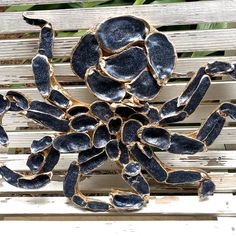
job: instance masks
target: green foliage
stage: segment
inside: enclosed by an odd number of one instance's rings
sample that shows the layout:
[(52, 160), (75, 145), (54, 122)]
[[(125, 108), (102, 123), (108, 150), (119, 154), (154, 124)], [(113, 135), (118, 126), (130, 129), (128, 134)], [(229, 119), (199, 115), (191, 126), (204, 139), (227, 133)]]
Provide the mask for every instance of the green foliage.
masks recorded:
[[(223, 22), (224, 23), (204, 23), (198, 24), (196, 29), (199, 30), (207, 30), (218, 29), (222, 29), (227, 28), (227, 23)], [(202, 57), (207, 56), (215, 52), (209, 51), (205, 51), (203, 52), (193, 52), (191, 56), (192, 57)]]

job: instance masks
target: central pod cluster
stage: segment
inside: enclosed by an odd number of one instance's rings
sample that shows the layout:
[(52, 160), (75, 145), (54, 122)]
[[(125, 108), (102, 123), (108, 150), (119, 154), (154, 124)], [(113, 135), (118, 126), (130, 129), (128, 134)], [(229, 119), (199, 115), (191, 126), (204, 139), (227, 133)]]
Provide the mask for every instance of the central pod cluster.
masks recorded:
[(143, 20), (129, 16), (123, 16), (107, 20), (96, 27), (83, 36), (78, 44), (72, 52), (71, 62), (72, 68), (76, 75), (85, 81), (90, 91), (98, 98), (104, 101), (111, 102), (120, 102), (125, 99), (133, 99), (138, 106), (139, 101), (145, 101), (152, 100), (158, 93), (162, 85), (166, 83), (173, 71), (176, 55), (174, 48), (165, 35), (159, 32)]

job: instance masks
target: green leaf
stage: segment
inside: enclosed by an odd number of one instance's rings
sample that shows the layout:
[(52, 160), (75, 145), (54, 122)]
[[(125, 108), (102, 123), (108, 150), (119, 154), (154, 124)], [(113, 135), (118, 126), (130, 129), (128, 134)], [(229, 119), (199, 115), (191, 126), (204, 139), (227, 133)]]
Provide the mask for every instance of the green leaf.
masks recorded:
[(133, 5), (140, 5), (144, 4), (146, 0), (136, 0)]
[(155, 1), (151, 4), (158, 4), (171, 3), (184, 2), (186, 1), (184, 0), (159, 0)]
[(22, 11), (26, 11), (33, 7), (35, 5), (25, 5), (17, 6), (19, 5), (15, 6), (14, 5), (9, 7), (4, 11), (7, 12), (13, 12)]
[[(198, 24), (196, 29), (199, 30), (205, 30), (218, 29), (222, 29), (227, 28), (227, 23), (223, 22), (221, 23), (202, 23)], [(193, 52), (191, 56), (192, 57), (202, 57), (207, 56), (215, 52), (213, 51), (204, 51), (202, 52)]]

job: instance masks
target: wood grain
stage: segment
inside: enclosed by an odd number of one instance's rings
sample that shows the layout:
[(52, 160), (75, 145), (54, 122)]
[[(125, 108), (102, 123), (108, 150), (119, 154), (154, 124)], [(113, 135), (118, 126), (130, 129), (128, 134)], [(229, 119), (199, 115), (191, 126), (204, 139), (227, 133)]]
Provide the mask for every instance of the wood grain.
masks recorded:
[[(124, 191), (131, 191), (130, 187), (123, 180), (119, 174), (99, 174), (101, 175), (96, 174), (92, 175), (87, 175), (85, 179), (81, 181), (79, 185), (81, 191), (87, 194), (104, 194), (108, 195), (111, 191), (111, 189), (118, 189)], [(0, 196), (15, 195), (19, 195), (17, 196), (28, 194), (39, 195), (46, 194), (64, 196), (63, 191), (63, 183), (64, 175), (55, 175), (50, 183), (43, 187), (38, 189), (28, 189), (17, 188), (5, 182), (4, 180), (0, 179), (1, 191)], [(195, 194), (197, 200), (197, 188), (196, 184), (175, 185), (171, 185), (161, 184), (156, 182), (148, 176), (144, 175), (148, 181), (151, 188), (151, 193), (156, 194)], [(211, 172), (210, 175), (212, 179), (216, 185), (215, 193), (231, 193), (236, 191), (236, 184), (235, 182), (236, 174), (223, 172), (224, 173), (215, 172)]]
[[(222, 1), (202, 1), (167, 4), (160, 4), (136, 6), (106, 7), (102, 8), (85, 8), (73, 9), (51, 10), (28, 12), (29, 15), (34, 15), (35, 17), (44, 18), (52, 23), (56, 30), (66, 30), (87, 29), (107, 18), (122, 15), (132, 15), (146, 19), (150, 24), (156, 26), (193, 24), (209, 22), (236, 22), (236, 17), (235, 13), (236, 9), (236, 0), (229, 0), (225, 1), (221, 0)], [(39, 31), (39, 27), (31, 27), (22, 21), (22, 12), (5, 13), (5, 12), (0, 14), (0, 33), (7, 33), (26, 32)]]
[[(101, 212), (97, 213), (93, 212), (80, 210), (73, 205), (64, 197), (0, 197), (0, 215), (6, 216), (15, 215), (20, 215), (24, 216), (29, 215), (31, 216), (36, 215), (82, 215), (98, 215), (101, 217), (112, 215), (127, 215), (131, 217), (137, 215), (147, 216), (156, 215), (191, 215), (195, 214), (200, 215), (229, 216), (236, 216), (236, 197), (231, 194), (216, 194), (205, 201), (199, 201), (196, 196), (153, 196), (149, 202), (149, 204), (141, 210), (136, 212), (117, 212), (117, 211), (109, 213), (105, 212)], [(108, 197), (99, 197), (100, 200), (108, 201)]]
[[(236, 50), (236, 29), (223, 29), (221, 30), (193, 30), (185, 31), (165, 32), (168, 37), (174, 44), (177, 52), (209, 51), (232, 50)], [(0, 40), (0, 59), (22, 59), (30, 58), (34, 57), (37, 52), (37, 49), (39, 40), (36, 38), (32, 39), (10, 39)], [(76, 45), (80, 38), (78, 37), (64, 37), (60, 38), (55, 38), (54, 55), (55, 57), (59, 57), (70, 56), (72, 49)]]
[[(225, 151), (219, 150), (218, 151), (212, 150), (207, 151), (209, 152), (198, 153), (194, 155), (182, 155), (174, 154), (166, 152), (156, 152), (157, 157), (164, 163), (169, 166), (173, 167), (196, 168), (204, 169), (208, 171), (220, 170), (221, 171), (230, 170), (234, 170), (236, 167), (236, 151), (234, 150)], [(29, 170), (26, 164), (28, 158), (28, 154), (0, 154), (0, 163), (7, 165), (10, 168), (17, 171), (27, 171)], [(77, 159), (78, 154), (76, 153), (65, 154), (61, 153), (60, 160), (55, 169), (55, 171), (60, 172), (68, 170), (69, 165), (72, 161)], [(117, 166), (114, 162), (108, 161), (105, 164), (98, 168), (99, 171), (108, 171), (118, 170)]]
[[(208, 91), (203, 100), (228, 100), (235, 99), (236, 81), (213, 81)], [(186, 85), (186, 82), (169, 82), (160, 92), (157, 97), (152, 101), (156, 102), (160, 102), (168, 100), (180, 95)], [(97, 99), (95, 97), (93, 94), (90, 94), (86, 86), (63, 86), (73, 97), (82, 101), (91, 102)], [(10, 90), (21, 92), (33, 99), (42, 100), (41, 96), (36, 88), (20, 88), (16, 89), (12, 89)], [(0, 94), (6, 94), (9, 88), (5, 89), (0, 89)]]
[(194, 232), (200, 235), (204, 235), (205, 232), (210, 232), (216, 236), (227, 235), (229, 236), (234, 235), (235, 219), (227, 217), (225, 218), (221, 217), (216, 220), (211, 219), (199, 221), (196, 216), (191, 219), (182, 221), (179, 216), (177, 221), (171, 221), (167, 219), (159, 221), (153, 221), (154, 217), (147, 217), (151, 220), (148, 221), (139, 217), (139, 221), (135, 220), (136, 221), (120, 221), (108, 220), (104, 217), (100, 218), (95, 216), (93, 222), (83, 221), (80, 217), (76, 220), (71, 217), (66, 217), (66, 221), (62, 221), (64, 219), (57, 217), (53, 219), (59, 219), (60, 221), (45, 221), (46, 217), (42, 218), (38, 217), (37, 221), (33, 221), (26, 217), (21, 217), (21, 221), (13, 220), (0, 222), (0, 226), (3, 232), (7, 232), (11, 235), (24, 234), (26, 229), (31, 232), (34, 231), (34, 236), (41, 236), (41, 232), (34, 229), (47, 229), (52, 228), (55, 235), (71, 235), (82, 234), (88, 231), (93, 235), (102, 235), (106, 236), (111, 235), (115, 235), (132, 236), (137, 235), (137, 231), (141, 235), (145, 235), (148, 229), (158, 229), (158, 231), (163, 232), (168, 229), (168, 233), (185, 236), (189, 236), (189, 232)]
[[(9, 148), (20, 147), (29, 147), (34, 139), (39, 139), (47, 135), (54, 135), (55, 133), (56, 132), (45, 130), (46, 131), (40, 130), (33, 130), (29, 131), (14, 131), (8, 132), (9, 140)], [(235, 144), (236, 142), (236, 127), (224, 127), (221, 133), (214, 143), (215, 144)], [(171, 127), (167, 130), (169, 130), (172, 132), (186, 133), (190, 133), (194, 132), (198, 128), (192, 128), (186, 127), (182, 126), (184, 127)]]
[[(67, 3), (75, 3), (73, 2), (81, 3), (92, 2), (101, 1), (99, 0), (66, 0), (1, 0), (0, 2), (0, 6), (4, 6), (19, 5), (39, 5), (50, 4)], [(104, 0), (103, 1), (104, 3)]]

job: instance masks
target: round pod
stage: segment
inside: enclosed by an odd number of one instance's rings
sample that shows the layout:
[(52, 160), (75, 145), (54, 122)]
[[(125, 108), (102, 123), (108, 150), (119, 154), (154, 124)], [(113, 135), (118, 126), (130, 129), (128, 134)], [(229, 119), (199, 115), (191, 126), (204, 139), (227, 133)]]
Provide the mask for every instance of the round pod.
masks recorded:
[(107, 143), (108, 143), (110, 139), (110, 135), (108, 130), (106, 126), (107, 125), (101, 125), (99, 126), (98, 126), (94, 132), (93, 137), (93, 143), (96, 148), (101, 148), (105, 147)]
[(91, 111), (93, 115), (102, 120), (106, 121), (110, 119), (113, 115), (113, 113), (108, 103), (101, 101), (96, 101), (90, 105), (90, 111)]
[(172, 44), (165, 35), (159, 32), (154, 32), (150, 34), (149, 34), (145, 40), (145, 46), (147, 51), (149, 64), (156, 76), (157, 76), (159, 84), (162, 84), (166, 82), (172, 73), (175, 65), (176, 53), (173, 45)]
[(121, 133), (121, 138), (123, 143), (128, 144), (132, 142), (138, 141), (139, 139), (137, 133), (140, 127), (141, 129), (142, 125), (139, 121), (138, 121), (131, 119), (127, 121), (123, 125)]
[(90, 116), (86, 114), (82, 114), (73, 118), (70, 122), (70, 124), (71, 128), (77, 132), (83, 132), (91, 130), (94, 130), (96, 125), (97, 125), (97, 120), (91, 116)]
[(147, 30), (145, 26), (145, 22), (142, 20), (132, 16), (122, 16), (118, 17), (115, 17), (107, 20), (100, 24), (97, 31), (97, 35), (99, 42), (101, 46), (105, 51), (114, 52), (118, 51), (131, 44), (136, 43), (139, 41), (143, 41), (145, 39), (146, 33)]
[(87, 74), (86, 78), (86, 82), (88, 87), (95, 96), (104, 101), (112, 102), (116, 102), (121, 101), (124, 97), (126, 93), (125, 88), (123, 84), (108, 77), (101, 74), (96, 70), (94, 69), (90, 69)]
[(108, 122), (108, 129), (110, 134), (112, 135), (116, 135), (120, 130), (122, 123), (122, 119), (118, 116), (114, 116), (116, 117), (112, 117)]
[(83, 133), (73, 133), (69, 134), (63, 135), (57, 137), (53, 142), (53, 147), (57, 150), (62, 153), (75, 152), (76, 152), (88, 149), (91, 147), (90, 138), (87, 134)]
[(34, 153), (40, 152), (46, 149), (51, 146), (53, 140), (52, 139), (50, 136), (46, 136), (44, 137), (39, 140), (33, 140), (33, 141), (31, 145), (31, 152)]
[(137, 162), (131, 161), (133, 162), (128, 163), (125, 167), (123, 171), (124, 171), (124, 173), (130, 176), (138, 176), (136, 175), (140, 174), (141, 170), (141, 167), (138, 162)]
[(38, 153), (34, 154), (32, 154), (29, 156), (26, 164), (33, 173), (34, 173), (38, 172), (41, 168), (43, 164), (45, 158), (42, 154)]
[(165, 150), (169, 148), (170, 144), (170, 133), (166, 130), (162, 128), (152, 127), (153, 126), (148, 126), (141, 129), (140, 136), (141, 141), (149, 145)]
[(0, 94), (0, 114), (6, 111), (10, 108), (10, 101), (4, 96)]
[(79, 42), (74, 49), (71, 56), (71, 66), (75, 74), (79, 76), (81, 79), (85, 79), (85, 75), (88, 68), (92, 66), (97, 66), (99, 61), (100, 51), (98, 43), (94, 34), (90, 33), (87, 34), (81, 38)]
[(67, 113), (71, 116), (75, 116), (81, 114), (86, 113), (90, 110), (85, 106), (75, 105), (76, 106), (69, 107), (66, 112)]
[(107, 143), (107, 144), (105, 148), (106, 153), (108, 157), (112, 160), (118, 160), (120, 155), (119, 142), (115, 139), (111, 140)]
[(156, 80), (156, 79), (153, 78), (152, 74), (148, 71), (145, 70), (134, 80), (129, 84), (128, 85), (128, 92), (140, 100), (144, 101), (154, 99), (157, 95), (159, 92), (161, 87), (158, 84)]
[(101, 67), (104, 72), (110, 77), (116, 80), (121, 82), (125, 82), (130, 81), (139, 75), (143, 69), (147, 66), (147, 62), (146, 55), (143, 49), (139, 47), (132, 47), (125, 50), (118, 54), (115, 54), (109, 57), (103, 58), (101, 62)]

